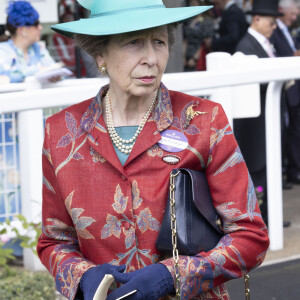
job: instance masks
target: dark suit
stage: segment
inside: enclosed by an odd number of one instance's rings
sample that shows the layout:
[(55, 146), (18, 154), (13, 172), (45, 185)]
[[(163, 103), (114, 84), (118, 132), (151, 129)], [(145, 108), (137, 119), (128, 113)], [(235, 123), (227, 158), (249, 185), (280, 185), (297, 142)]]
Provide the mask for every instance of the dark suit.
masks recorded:
[(276, 50), (276, 52), (277, 56), (281, 57), (285, 57), (294, 56), (294, 51), (291, 47), (284, 34), (280, 28), (281, 27), (277, 26), (273, 33), (271, 38), (270, 39)]
[[(261, 206), (261, 210), (265, 221), (267, 221), (267, 202), (265, 201), (266, 197), (266, 156), (265, 133), (265, 105), (267, 84), (260, 85), (261, 107), (261, 113), (259, 117), (255, 118), (238, 119), (234, 120), (234, 132), (247, 165), (251, 176), (255, 186), (262, 186), (264, 190), (264, 196), (263, 203)], [(265, 50), (253, 36), (247, 32), (238, 44), (236, 50), (247, 55), (255, 55), (261, 58), (267, 58), (269, 57)]]
[(212, 42), (212, 51), (218, 51), (227, 52), (233, 54), (238, 43), (247, 31), (248, 25), (246, 21), (245, 16), (242, 10), (235, 4), (233, 4), (226, 10), (222, 12), (222, 18), (220, 23), (219, 34), (219, 38), (214, 38)]
[[(287, 173), (291, 178), (295, 177), (300, 174), (300, 81), (296, 80), (294, 85), (285, 91), (285, 96), (286, 100), (283, 107), (283, 114), (286, 110), (288, 111), (289, 121), (287, 132), (286, 140), (287, 156), (289, 164), (287, 168)], [(271, 40), (276, 50), (277, 56), (284, 57), (294, 56), (294, 52), (282, 30), (278, 25), (276, 29), (273, 33)], [(285, 147), (283, 145), (283, 150)]]
[[(280, 29), (278, 25), (277, 27), (274, 31), (272, 36), (271, 39), (270, 39), (276, 51), (276, 55), (280, 57), (287, 57), (294, 56), (294, 50), (292, 49), (285, 36), (281, 29)], [(294, 107), (298, 105), (299, 104), (300, 88), (300, 81), (298, 80), (295, 85), (288, 90), (287, 95), (286, 93), (288, 103), (290, 107)]]

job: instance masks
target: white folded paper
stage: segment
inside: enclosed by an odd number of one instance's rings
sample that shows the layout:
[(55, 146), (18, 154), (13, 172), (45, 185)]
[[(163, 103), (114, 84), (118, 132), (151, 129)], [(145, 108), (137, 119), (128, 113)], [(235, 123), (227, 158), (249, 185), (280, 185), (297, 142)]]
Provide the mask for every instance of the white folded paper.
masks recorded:
[[(114, 277), (110, 274), (106, 274), (103, 279), (99, 285), (93, 298), (93, 300), (105, 300), (107, 297), (107, 295), (109, 288), (114, 281)], [(116, 300), (120, 300), (136, 292), (138, 290), (134, 290), (130, 292), (116, 299)]]
[(112, 275), (108, 274), (106, 274), (103, 279), (99, 285), (93, 298), (93, 300), (105, 300), (107, 296), (107, 293), (111, 284), (114, 282), (114, 278)]
[(72, 76), (73, 74), (70, 70), (62, 66), (65, 66), (61, 63), (57, 63), (47, 67), (45, 67), (35, 74), (35, 78), (41, 82), (41, 83), (45, 83), (49, 82), (49, 79), (60, 76), (63, 77)]

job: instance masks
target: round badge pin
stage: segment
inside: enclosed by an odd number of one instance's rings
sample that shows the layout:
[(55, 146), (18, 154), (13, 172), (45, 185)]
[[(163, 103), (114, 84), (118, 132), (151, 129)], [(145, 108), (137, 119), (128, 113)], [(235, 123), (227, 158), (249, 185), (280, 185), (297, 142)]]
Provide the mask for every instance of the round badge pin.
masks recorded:
[(188, 140), (184, 134), (178, 131), (174, 130), (166, 130), (161, 133), (161, 139), (158, 143), (159, 146), (164, 150), (170, 152), (178, 152), (182, 151), (186, 149), (188, 145)]

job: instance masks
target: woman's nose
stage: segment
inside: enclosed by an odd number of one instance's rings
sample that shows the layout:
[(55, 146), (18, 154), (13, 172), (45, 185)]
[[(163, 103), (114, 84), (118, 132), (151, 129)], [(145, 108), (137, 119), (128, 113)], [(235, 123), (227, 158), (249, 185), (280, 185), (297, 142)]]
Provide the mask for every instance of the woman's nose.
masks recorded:
[(151, 42), (147, 42), (146, 44), (145, 42), (144, 48), (142, 60), (142, 63), (146, 63), (150, 65), (154, 65), (157, 64), (157, 53), (155, 47), (155, 45)]

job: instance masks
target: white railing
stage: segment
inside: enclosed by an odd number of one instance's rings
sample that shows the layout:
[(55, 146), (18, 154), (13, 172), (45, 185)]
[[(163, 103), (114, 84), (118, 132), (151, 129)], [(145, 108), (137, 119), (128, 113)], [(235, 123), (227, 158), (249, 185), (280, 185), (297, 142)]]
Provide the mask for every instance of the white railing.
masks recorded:
[[(268, 87), (266, 103), (267, 168), (268, 180), (268, 198), (270, 246), (271, 250), (283, 249), (282, 205), (281, 158), (280, 127), (280, 92), (283, 82), (290, 79), (300, 78), (300, 58), (283, 58), (261, 59), (249, 56), (240, 56), (234, 57), (224, 53), (213, 53), (208, 55), (208, 72), (175, 73), (164, 75), (163, 81), (169, 89), (196, 95), (211, 95), (211, 99), (222, 104), (230, 121), (234, 118), (251, 117), (259, 116), (258, 83), (265, 83), (271, 81)], [(42, 190), (41, 151), (43, 139), (43, 115), (42, 108), (71, 105), (94, 96), (102, 85), (107, 83), (107, 79), (89, 79), (66, 80), (57, 84), (51, 84), (43, 89), (35, 80), (30, 80), (22, 87), (27, 90), (15, 92), (10, 87), (9, 93), (0, 94), (0, 113), (18, 112), (19, 139), (20, 153), (21, 190), (23, 214), (31, 220), (40, 216), (41, 208)], [(24, 260), (26, 268), (35, 269), (40, 268), (37, 262), (25, 254)], [(5, 91), (5, 86), (1, 86), (0, 93)]]

